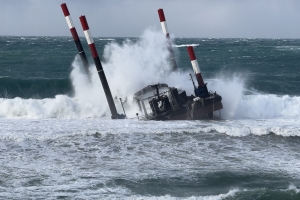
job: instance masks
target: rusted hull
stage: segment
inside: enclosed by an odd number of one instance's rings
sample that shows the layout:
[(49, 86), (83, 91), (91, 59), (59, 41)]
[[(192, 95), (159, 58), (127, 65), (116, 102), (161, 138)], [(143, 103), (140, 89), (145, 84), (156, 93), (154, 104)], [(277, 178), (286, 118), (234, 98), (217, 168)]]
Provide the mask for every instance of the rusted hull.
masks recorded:
[(186, 106), (176, 110), (172, 110), (163, 114), (155, 116), (149, 119), (152, 120), (163, 120), (161, 121), (168, 120), (195, 120), (208, 119), (212, 119), (213, 117), (213, 112), (219, 110), (223, 108), (221, 101), (218, 102), (203, 106), (198, 105), (200, 104), (195, 104), (193, 109), (193, 106)]

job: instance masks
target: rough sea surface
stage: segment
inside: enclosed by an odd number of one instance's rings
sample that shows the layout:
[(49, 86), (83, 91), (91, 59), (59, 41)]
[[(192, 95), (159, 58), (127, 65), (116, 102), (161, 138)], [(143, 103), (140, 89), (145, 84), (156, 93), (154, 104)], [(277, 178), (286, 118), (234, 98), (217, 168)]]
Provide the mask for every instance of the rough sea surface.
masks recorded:
[[(265, 39), (177, 38), (173, 40), (173, 46), (180, 72), (172, 73), (164, 35), (160, 31), (146, 30), (140, 38), (94, 38), (119, 113), (124, 112), (117, 98), (122, 98), (125, 102), (125, 110), (128, 118), (124, 120), (111, 120), (107, 102), (85, 38), (80, 38), (90, 62), (91, 84), (85, 74), (72, 37), (40, 37), (0, 36), (0, 199), (141, 199), (233, 200), (237, 199), (248, 200), (300, 199), (300, 39)], [(210, 90), (215, 91), (222, 96), (224, 109), (220, 112), (222, 120), (184, 121), (153, 121), (137, 120), (135, 113), (142, 115), (133, 101), (133, 94), (149, 84), (163, 83), (186, 90), (191, 95), (194, 89), (188, 73), (193, 73), (186, 48), (189, 44), (193, 46), (205, 82)]]

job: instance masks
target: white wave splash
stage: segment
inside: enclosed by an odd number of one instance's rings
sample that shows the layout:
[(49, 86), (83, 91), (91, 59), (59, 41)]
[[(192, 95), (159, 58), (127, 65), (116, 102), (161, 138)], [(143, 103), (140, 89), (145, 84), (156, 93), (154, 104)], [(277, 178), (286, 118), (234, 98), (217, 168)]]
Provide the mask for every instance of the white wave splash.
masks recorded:
[(210, 127), (205, 129), (205, 132), (214, 131), (237, 137), (246, 136), (251, 134), (260, 136), (270, 134), (274, 134), (280, 136), (288, 137), (293, 136), (300, 136), (300, 119), (286, 119), (282, 118), (280, 119), (265, 119), (255, 120), (251, 119), (227, 120), (220, 122), (215, 123)]
[(300, 193), (300, 189), (299, 189), (294, 185), (290, 185), (288, 188), (288, 189), (282, 191), (292, 191), (296, 193), (297, 194), (299, 194)]
[(9, 99), (0, 98), (0, 117), (5, 118), (26, 118), (30, 119), (51, 118), (63, 118), (67, 119), (78, 118), (101, 117), (105, 114), (106, 105), (102, 105), (94, 106), (90, 103), (81, 103), (78, 99), (69, 97), (65, 95), (57, 95), (56, 97), (51, 99), (49, 98), (38, 100), (40, 99), (23, 99), (19, 98)]
[[(122, 45), (112, 42), (105, 47), (104, 54), (106, 62), (102, 63), (112, 94), (115, 99), (117, 110), (122, 114), (122, 108), (119, 102), (119, 97), (126, 101), (125, 107), (128, 116), (134, 116), (138, 110), (133, 102), (133, 94), (147, 85), (161, 82), (165, 82), (172, 76), (177, 83), (185, 82), (183, 77), (174, 73), (169, 76), (170, 66), (168, 62), (169, 54), (167, 49), (165, 37), (160, 33), (148, 30), (146, 30), (139, 40), (135, 42), (128, 39)], [(73, 69), (70, 75), (74, 90), (74, 96), (70, 97), (66, 95), (58, 95), (54, 98), (50, 99), (23, 99), (19, 98), (11, 99), (0, 98), (0, 116), (3, 118), (57, 118), (84, 118), (105, 116), (109, 117), (110, 115), (105, 95), (94, 64), (89, 67), (92, 75), (92, 83), (89, 82), (82, 69), (81, 62), (77, 56), (72, 64)]]
[(251, 92), (254, 94), (245, 94), (246, 90), (245, 85), (245, 78), (236, 75), (230, 78), (222, 77), (211, 80), (208, 80), (208, 88), (213, 91), (217, 91), (222, 97), (222, 101), (224, 109), (222, 111), (222, 119), (263, 119), (286, 118), (298, 118), (300, 115), (300, 96), (295, 96), (283, 95), (283, 96), (272, 94), (264, 94), (255, 92)]
[[(119, 97), (126, 101), (125, 106), (126, 113), (128, 117), (134, 117), (139, 110), (133, 101), (133, 96), (135, 92), (150, 84), (161, 83), (166, 83), (170, 86), (186, 90), (188, 94), (193, 94), (193, 88), (188, 74), (192, 72), (192, 68), (187, 71), (182, 71), (175, 73), (170, 73), (171, 66), (168, 61), (169, 55), (164, 35), (159, 32), (146, 30), (138, 41), (127, 39), (121, 45), (113, 41), (105, 46), (103, 67), (114, 98), (118, 112), (122, 114), (122, 108), (120, 104)], [(0, 117), (5, 118), (27, 118), (31, 119), (42, 118), (96, 118), (105, 116), (109, 118), (110, 114), (107, 103), (98, 74), (94, 65), (89, 66), (92, 76), (92, 83), (89, 82), (82, 69), (81, 62), (77, 56), (72, 64), (73, 69), (70, 76), (75, 93), (72, 97), (65, 95), (58, 95), (54, 98), (42, 99), (24, 99), (18, 98), (10, 99), (0, 98)], [(217, 76), (213, 79), (206, 79), (209, 90), (215, 91), (221, 95), (224, 109), (221, 112), (223, 119), (262, 119), (285, 118), (292, 118), (299, 117), (300, 103), (300, 97), (287, 95), (281, 96), (270, 94), (263, 94), (255, 93), (251, 95), (245, 95), (245, 78), (238, 76), (225, 77), (223, 76)]]

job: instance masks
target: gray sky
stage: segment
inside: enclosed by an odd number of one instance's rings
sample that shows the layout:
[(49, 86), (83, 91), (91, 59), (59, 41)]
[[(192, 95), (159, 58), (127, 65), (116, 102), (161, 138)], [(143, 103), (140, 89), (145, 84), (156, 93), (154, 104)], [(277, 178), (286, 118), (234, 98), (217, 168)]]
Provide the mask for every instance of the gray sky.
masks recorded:
[(84, 36), (79, 21), (79, 15), (85, 15), (93, 36), (106, 37), (135, 37), (140, 36), (145, 29), (150, 28), (161, 31), (157, 10), (163, 7), (168, 27), (170, 33), (177, 37), (202, 37), (233, 38), (237, 37), (244, 38), (300, 38), (300, 0), (0, 0), (0, 14), (1, 24), (0, 35), (35, 36), (70, 36), (69, 30), (61, 9), (61, 3), (67, 3), (72, 18), (79, 35)]

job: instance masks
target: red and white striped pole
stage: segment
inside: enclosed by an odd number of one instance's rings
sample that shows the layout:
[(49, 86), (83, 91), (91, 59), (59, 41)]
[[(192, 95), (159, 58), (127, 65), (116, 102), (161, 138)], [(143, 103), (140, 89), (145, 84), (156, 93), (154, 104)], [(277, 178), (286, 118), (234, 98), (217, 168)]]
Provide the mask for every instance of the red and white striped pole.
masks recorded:
[(106, 96), (109, 106), (112, 115), (111, 118), (114, 119), (118, 119), (121, 117), (120, 116), (117, 112), (112, 96), (106, 77), (101, 63), (92, 37), (90, 32), (88, 24), (86, 20), (85, 16), (80, 16), (80, 21), (88, 44), (96, 67)]
[(198, 61), (197, 60), (192, 46), (188, 46), (187, 48), (188, 52), (191, 62), (193, 69), (195, 73), (196, 77), (199, 87), (201, 87), (205, 86), (201, 73), (198, 63)]
[(72, 35), (77, 48), (79, 54), (83, 63), (84, 67), (90, 81), (91, 81), (91, 79), (89, 71), (89, 65), (88, 60), (85, 53), (78, 35), (75, 27), (74, 26), (73, 22), (68, 9), (66, 3), (62, 3), (61, 6), (63, 12), (69, 28)]
[(169, 38), (170, 38), (167, 26), (165, 17), (163, 9), (160, 9), (159, 8), (158, 13), (160, 20), (161, 25), (163, 32), (169, 40)]
[(160, 20), (161, 25), (163, 32), (166, 36), (166, 37), (168, 40), (168, 49), (170, 53), (170, 58), (172, 65), (173, 71), (177, 71), (177, 64), (175, 58), (174, 52), (172, 48), (172, 43), (171, 45), (170, 37), (167, 26), (165, 17), (163, 9), (159, 9), (158, 12), (158, 13)]

